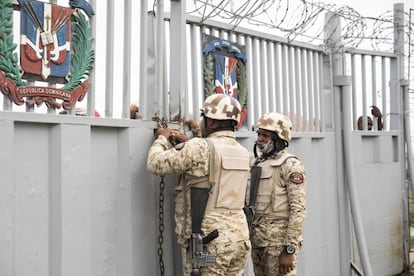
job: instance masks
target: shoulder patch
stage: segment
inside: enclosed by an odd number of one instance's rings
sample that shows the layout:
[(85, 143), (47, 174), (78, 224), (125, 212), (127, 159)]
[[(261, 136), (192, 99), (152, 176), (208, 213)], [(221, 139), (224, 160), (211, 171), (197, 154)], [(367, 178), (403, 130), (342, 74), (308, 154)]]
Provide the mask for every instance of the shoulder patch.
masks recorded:
[(298, 172), (294, 172), (290, 174), (289, 178), (292, 183), (298, 184), (302, 184), (304, 180), (304, 178), (303, 174), (302, 174)]
[(178, 151), (179, 151), (184, 148), (185, 145), (184, 141), (183, 143), (177, 144), (174, 148)]

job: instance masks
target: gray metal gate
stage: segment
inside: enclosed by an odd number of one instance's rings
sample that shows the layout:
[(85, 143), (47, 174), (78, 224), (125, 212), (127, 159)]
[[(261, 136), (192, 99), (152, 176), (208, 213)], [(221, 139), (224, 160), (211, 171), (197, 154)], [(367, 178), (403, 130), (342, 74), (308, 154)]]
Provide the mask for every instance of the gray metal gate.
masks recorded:
[[(184, 118), (191, 112), (197, 120), (199, 108), (203, 100), (201, 35), (205, 33), (246, 45), (248, 86), (249, 90), (247, 122), (236, 134), (241, 143), (252, 150), (256, 132), (251, 130), (260, 114), (271, 110), (289, 114), (294, 124), (291, 152), (298, 155), (306, 165), (308, 175), (307, 198), (308, 215), (305, 222), (303, 250), (300, 255), (299, 275), (352, 275), (364, 270), (364, 275), (394, 275), (405, 269), (409, 262), (408, 192), (405, 124), (407, 83), (403, 78), (402, 56), (404, 45), (403, 38), (396, 36), (394, 53), (339, 48), (341, 39), (336, 39), (339, 22), (327, 15), (330, 28), (325, 36), (336, 42), (329, 49), (239, 27), (235, 31), (231, 25), (185, 15), (185, 6), (182, 1), (170, 1), (171, 14), (162, 14), (163, 0), (155, 11), (149, 13), (146, 1), (104, 1), (89, 1), (95, 8), (96, 16), (91, 22), (97, 45), (96, 69), (90, 77), (92, 85), (87, 97), (86, 106), (89, 116), (65, 116), (50, 108), (40, 107), (28, 108), (15, 106), (7, 97), (3, 97), (0, 115), (0, 142), (2, 146), (0, 157), (0, 217), (3, 222), (0, 226), (0, 274), (18, 276), (35, 275), (158, 275), (158, 200), (160, 179), (146, 171), (146, 156), (156, 125), (151, 118), (156, 115), (172, 119), (178, 114)], [(166, 178), (163, 256), (166, 275), (181, 275), (181, 260), (174, 233), (172, 190), (177, 178), (171, 176)], [(377, 105), (383, 113), (384, 130), (368, 130), (364, 119), (365, 130), (357, 130), (356, 122), (359, 116), (370, 116), (370, 105)], [(140, 108), (141, 120), (129, 120), (129, 105), (135, 101)], [(403, 5), (394, 5), (395, 18), (403, 18)], [(398, 21), (395, 33), (403, 32), (403, 21)], [(95, 108), (102, 114), (101, 118), (92, 117)], [(181, 128), (180, 122), (170, 121), (171, 126)], [(122, 59), (116, 50), (120, 46), (123, 50)]]

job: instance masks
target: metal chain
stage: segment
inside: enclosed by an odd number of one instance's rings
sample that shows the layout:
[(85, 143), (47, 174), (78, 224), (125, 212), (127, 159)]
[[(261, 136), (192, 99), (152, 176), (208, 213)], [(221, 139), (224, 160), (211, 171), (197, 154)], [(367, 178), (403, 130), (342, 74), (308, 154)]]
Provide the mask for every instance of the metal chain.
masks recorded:
[(159, 191), (160, 189), (159, 196), (159, 222), (158, 249), (158, 255), (159, 259), (160, 275), (164, 276), (164, 271), (163, 250), (163, 245), (164, 239), (163, 235), (164, 229), (164, 190), (165, 186), (164, 179), (162, 176), (161, 179), (159, 186)]
[(153, 117), (153, 121), (156, 121), (158, 125), (159, 128), (168, 128), (167, 120), (164, 118), (159, 118), (158, 116), (154, 116), (156, 117)]
[[(165, 186), (164, 177), (161, 177), (161, 180), (159, 186), (159, 211), (158, 215), (159, 219), (159, 224), (158, 228), (159, 232), (158, 239), (158, 250), (157, 255), (158, 253), (159, 260), (160, 276), (164, 276), (165, 266), (164, 268), (163, 253), (163, 249), (164, 235), (163, 237), (164, 229), (164, 192)], [(156, 116), (152, 119), (157, 122), (159, 128), (168, 128), (167, 120), (163, 117), (162, 119), (157, 116)]]

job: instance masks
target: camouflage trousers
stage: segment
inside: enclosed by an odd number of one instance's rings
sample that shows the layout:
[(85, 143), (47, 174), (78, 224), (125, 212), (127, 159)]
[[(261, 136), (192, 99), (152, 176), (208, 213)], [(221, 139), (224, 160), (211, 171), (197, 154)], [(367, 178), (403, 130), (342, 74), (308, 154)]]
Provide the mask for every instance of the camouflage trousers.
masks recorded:
[[(215, 265), (205, 267), (201, 269), (201, 275), (204, 276), (244, 276), (246, 263), (251, 250), (251, 245), (249, 240), (245, 240), (232, 243), (221, 243), (223, 244), (214, 243), (208, 244), (207, 249), (210, 254), (214, 254), (217, 256)], [(191, 275), (191, 253), (187, 248), (186, 252), (184, 270), (186, 276)]]
[[(284, 220), (275, 221), (275, 219), (271, 217), (262, 216), (252, 228), (251, 234), (252, 248), (252, 258), (255, 274), (255, 276), (271, 275), (274, 276), (282, 275), (293, 276), (297, 274), (297, 270), (296, 269), (298, 253), (300, 251), (302, 244), (302, 237), (299, 232), (293, 232), (287, 233), (288, 221)], [(286, 274), (280, 274), (279, 269), (279, 258), (280, 254), (284, 248), (284, 242), (286, 238), (291, 241), (295, 241), (293, 244), (299, 245), (294, 254), (294, 270)]]
[(286, 274), (281, 274), (279, 271), (279, 256), (283, 249), (283, 245), (278, 246), (273, 246), (252, 248), (252, 259), (254, 267), (255, 276), (267, 276), (271, 275), (275, 276), (282, 275), (291, 276), (295, 276), (297, 272), (296, 270), (297, 254), (295, 252), (295, 269)]

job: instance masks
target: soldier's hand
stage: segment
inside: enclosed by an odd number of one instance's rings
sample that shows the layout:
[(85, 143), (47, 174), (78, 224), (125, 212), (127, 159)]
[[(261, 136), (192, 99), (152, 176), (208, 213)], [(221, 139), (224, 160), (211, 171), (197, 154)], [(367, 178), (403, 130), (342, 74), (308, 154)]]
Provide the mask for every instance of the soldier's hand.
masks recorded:
[(161, 135), (165, 137), (168, 141), (171, 131), (171, 129), (167, 128), (158, 128), (155, 132), (155, 136), (157, 137)]
[(294, 268), (294, 254), (289, 254), (283, 251), (282, 251), (279, 257), (279, 269), (281, 274), (286, 274), (293, 270)]
[(199, 123), (195, 121), (194, 120), (192, 115), (190, 115), (188, 120), (185, 120), (184, 123), (186, 125), (188, 125), (190, 131), (192, 131), (193, 135), (196, 136), (201, 136), (201, 132)]
[(137, 119), (137, 114), (139, 110), (138, 106), (135, 104), (131, 104), (130, 107), (130, 119)]
[(183, 133), (179, 131), (175, 130), (171, 130), (170, 133), (169, 137), (168, 139), (170, 143), (174, 146), (181, 143), (185, 142), (186, 141), (190, 139)]
[(188, 125), (188, 126), (190, 130), (197, 129), (198, 127), (198, 123), (195, 121), (194, 120), (192, 116), (190, 116), (188, 120), (185, 121), (185, 124)]

